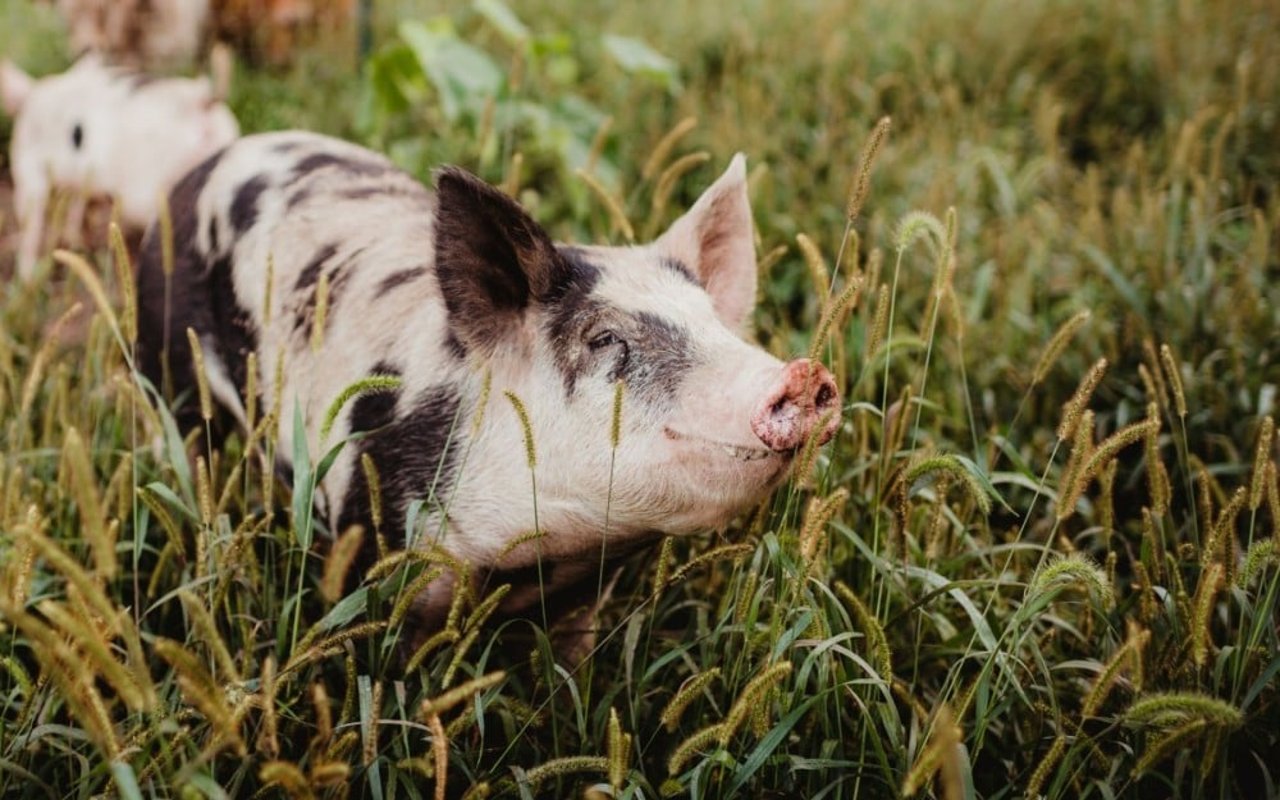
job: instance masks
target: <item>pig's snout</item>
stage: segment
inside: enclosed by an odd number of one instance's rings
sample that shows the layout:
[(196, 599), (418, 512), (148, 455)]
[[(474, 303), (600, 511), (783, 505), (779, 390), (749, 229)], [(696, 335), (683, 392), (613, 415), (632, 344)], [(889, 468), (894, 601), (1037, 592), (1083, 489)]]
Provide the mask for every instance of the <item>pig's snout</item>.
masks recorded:
[(780, 452), (793, 450), (804, 444), (811, 435), (817, 435), (819, 444), (825, 443), (833, 437), (839, 425), (839, 393), (833, 376), (822, 364), (802, 357), (785, 364), (779, 377), (751, 416), (751, 427), (757, 437), (772, 450)]

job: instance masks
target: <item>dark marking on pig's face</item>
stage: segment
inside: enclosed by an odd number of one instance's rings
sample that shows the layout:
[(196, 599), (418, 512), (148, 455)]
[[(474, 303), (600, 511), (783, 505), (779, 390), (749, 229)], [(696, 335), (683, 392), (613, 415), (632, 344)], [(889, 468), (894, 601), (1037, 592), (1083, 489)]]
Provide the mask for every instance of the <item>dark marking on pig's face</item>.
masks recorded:
[(257, 219), (259, 198), (268, 185), (267, 179), (261, 175), (247, 181), (238, 188), (230, 208), (230, 219), (236, 234), (240, 235), (253, 226)]
[(80, 122), (76, 122), (72, 129), (71, 140), (73, 149), (80, 150), (83, 144), (84, 137), (82, 124)]
[(575, 279), (571, 269), (545, 232), (514, 200), (461, 169), (447, 167), (437, 175), (435, 258), (437, 277), (449, 316), (450, 327), (468, 350), (491, 351), (515, 330), (527, 307), (534, 302), (556, 302), (557, 296), (569, 291)]
[[(426, 390), (409, 400), (410, 408), (397, 416), (396, 410), (406, 402), (400, 391), (363, 395), (354, 404), (351, 417), (353, 430), (368, 433), (358, 444), (360, 455), (368, 454), (376, 467), (381, 485), (382, 532), (391, 548), (403, 547), (407, 509), (414, 500), (446, 497), (455, 477), (457, 456), (464, 446), (456, 423), (461, 403), (457, 387), (442, 385)], [(346, 494), (336, 529), (341, 530), (372, 518), (368, 483), (362, 468), (356, 468)], [(391, 364), (379, 363), (372, 374), (399, 374)], [(365, 537), (366, 544), (371, 544), (374, 538), (371, 533)]]

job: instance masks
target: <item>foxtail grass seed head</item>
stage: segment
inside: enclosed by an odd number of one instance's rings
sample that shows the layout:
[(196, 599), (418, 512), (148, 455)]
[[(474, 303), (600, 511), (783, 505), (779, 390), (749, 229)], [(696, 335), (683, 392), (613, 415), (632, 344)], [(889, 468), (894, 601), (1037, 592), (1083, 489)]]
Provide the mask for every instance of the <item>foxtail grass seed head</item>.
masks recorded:
[(1105, 571), (1096, 564), (1090, 557), (1080, 551), (1067, 556), (1055, 556), (1032, 577), (1027, 593), (1027, 602), (1031, 602), (1034, 598), (1069, 587), (1083, 589), (1094, 602), (1104, 607), (1110, 607), (1113, 599), (1113, 591)]
[(1050, 339), (1037, 362), (1033, 375), (1032, 385), (1041, 383), (1075, 335), (1091, 318), (1092, 312), (1086, 309), (1078, 312), (1061, 325)]
[(326, 325), (330, 290), (330, 281), (327, 273), (321, 273), (315, 292), (310, 346), (313, 353), (319, 352), (323, 344)]
[(578, 169), (574, 172), (603, 203), (610, 216), (612, 229), (621, 233), (628, 242), (634, 242), (635, 238), (634, 228), (628, 218), (621, 200), (616, 197), (594, 176), (582, 169)]
[(338, 417), (346, 406), (353, 398), (370, 394), (395, 392), (403, 384), (400, 376), (390, 374), (386, 375), (374, 374), (365, 377), (350, 384), (344, 388), (329, 406), (324, 416), (320, 432), (320, 438), (322, 442), (326, 441)]
[(1203, 667), (1207, 659), (1212, 642), (1210, 627), (1212, 613), (1218, 591), (1224, 580), (1224, 565), (1215, 561), (1203, 571), (1200, 577), (1193, 603), (1193, 616), (1189, 624), (1190, 628), (1191, 646), (1193, 661), (1197, 667)]
[(531, 470), (536, 468), (537, 462), (534, 438), (533, 432), (527, 411), (523, 403), (517, 395), (508, 389), (504, 394), (517, 415), (522, 431), (527, 466)]
[(659, 719), (665, 727), (668, 732), (674, 732), (678, 726), (680, 718), (691, 703), (707, 689), (713, 681), (721, 675), (720, 667), (713, 667), (687, 678), (660, 714)]
[(359, 552), (364, 536), (364, 528), (358, 525), (353, 525), (341, 534), (335, 541), (327, 557), (320, 585), (321, 596), (332, 604), (341, 598), (350, 568)]
[(700, 752), (719, 744), (725, 737), (726, 723), (721, 722), (704, 727), (682, 741), (674, 750), (668, 760), (668, 773), (673, 776), (681, 772), (685, 766)]
[(56, 250), (53, 255), (55, 261), (73, 273), (85, 287), (94, 301), (96, 307), (111, 329), (118, 332), (120, 328), (119, 321), (109, 300), (105, 289), (94, 268), (80, 255), (64, 250)]
[(800, 233), (796, 235), (796, 240), (810, 274), (810, 278), (820, 302), (825, 304), (829, 297), (831, 280), (825, 260), (816, 243), (807, 234)]
[(872, 662), (881, 678), (886, 681), (893, 681), (892, 654), (886, 633), (878, 617), (868, 608), (851, 588), (841, 581), (837, 581), (834, 585), (836, 594), (854, 614), (854, 623), (861, 629), (869, 650), (873, 657)]
[(256, 351), (251, 350), (246, 359), (246, 384), (244, 389), (245, 393), (244, 397), (246, 409), (246, 430), (256, 432), (259, 396), (259, 386), (258, 363)]
[(812, 565), (823, 541), (827, 524), (849, 498), (849, 491), (842, 486), (825, 499), (813, 498), (810, 503), (799, 536), (801, 558), (805, 564)]
[(1244, 723), (1244, 714), (1239, 708), (1219, 698), (1197, 692), (1161, 692), (1146, 695), (1134, 701), (1124, 716), (1125, 721), (1131, 724), (1161, 728), (1169, 728), (1194, 719), (1224, 730), (1235, 730)]
[(817, 362), (831, 332), (845, 315), (858, 301), (862, 284), (861, 277), (854, 275), (842, 290), (840, 294), (829, 302), (821, 318), (813, 336), (808, 354), (811, 361)]
[(610, 443), (613, 450), (617, 449), (620, 443), (622, 431), (622, 422), (623, 404), (625, 389), (625, 382), (620, 379), (615, 382), (610, 431)]
[(1269, 415), (1264, 418), (1259, 433), (1256, 447), (1249, 493), (1249, 510), (1256, 511), (1260, 507), (1264, 498), (1267, 473), (1267, 468), (1271, 461), (1272, 443), (1275, 429), (1273, 417)]
[(611, 787), (616, 791), (621, 789), (625, 781), (629, 765), (631, 736), (623, 732), (616, 708), (611, 708), (608, 726), (608, 774)]
[(423, 702), (419, 712), (424, 718), (446, 714), (457, 706), (467, 702), (476, 695), (488, 690), (505, 680), (507, 674), (503, 671), (495, 671), (474, 679), (470, 680), (433, 698)]
[(116, 272), (116, 277), (122, 297), (123, 305), (121, 320), (121, 331), (126, 343), (132, 345), (136, 341), (137, 331), (137, 312), (136, 291), (133, 270), (125, 243), (119, 225), (112, 221), (109, 227), (109, 236)]
[(649, 180), (655, 176), (665, 163), (678, 141), (694, 129), (697, 125), (697, 119), (693, 117), (686, 117), (680, 121), (657, 142), (641, 170), (642, 179)]
[(953, 454), (941, 454), (920, 459), (910, 466), (903, 475), (903, 482), (908, 490), (917, 480), (934, 473), (943, 473), (965, 488), (967, 493), (984, 516), (991, 514), (991, 499), (987, 492), (974, 474)]
[(207, 423), (213, 419), (213, 411), (212, 400), (203, 349), (200, 340), (193, 328), (187, 327), (186, 332), (193, 359), (194, 371), (196, 376), (200, 408), (202, 419)]
[(1104, 376), (1109, 363), (1106, 358), (1100, 358), (1089, 370), (1073, 395), (1063, 408), (1062, 421), (1057, 432), (1059, 441), (1066, 441), (1071, 439), (1079, 422), (1080, 416), (1087, 406), (1094, 392)]
[(593, 174), (607, 142), (614, 122), (613, 115), (607, 115), (600, 123), (592, 139), (585, 163), (585, 170)]
[(793, 665), (788, 661), (781, 661), (764, 670), (747, 684), (737, 698), (726, 717), (720, 739), (720, 744), (726, 747), (729, 741), (756, 708), (765, 703), (768, 693), (792, 673)]
[(894, 240), (896, 249), (900, 254), (906, 251), (918, 240), (926, 238), (934, 248), (941, 248), (946, 236), (945, 229), (942, 223), (934, 215), (922, 210), (913, 210), (906, 213), (899, 224)]
[(933, 722), (932, 736), (904, 780), (902, 791), (904, 797), (915, 796), (941, 769), (943, 791), (941, 796), (947, 800), (960, 800), (963, 796), (963, 769), (960, 746), (963, 738), (955, 717), (947, 704), (942, 703)]
[(875, 162), (887, 139), (891, 126), (891, 118), (885, 115), (876, 123), (860, 155), (854, 180), (847, 199), (845, 213), (847, 221), (852, 222), (858, 218), (870, 190), (871, 174)]
[(1184, 419), (1187, 415), (1187, 406), (1180, 368), (1168, 344), (1162, 344), (1160, 351), (1161, 362), (1172, 390), (1175, 402), (1175, 408), (1178, 415)]
[(1254, 541), (1245, 554), (1242, 567), (1236, 579), (1237, 586), (1247, 589), (1252, 583), (1254, 578), (1268, 567), (1280, 564), (1280, 550), (1276, 550), (1276, 538), (1267, 538)]
[(703, 150), (680, 157), (673, 162), (663, 170), (656, 181), (651, 200), (651, 223), (656, 227), (669, 202), (672, 192), (682, 177), (700, 165), (712, 159), (710, 153)]
[(368, 488), (370, 507), (370, 519), (374, 526), (376, 532), (381, 530), (382, 516), (381, 487), (379, 472), (370, 454), (366, 452), (361, 454), (361, 467)]
[(1152, 402), (1148, 404), (1148, 419), (1154, 422), (1145, 438), (1146, 468), (1152, 513), (1157, 517), (1163, 517), (1167, 512), (1171, 498), (1171, 485), (1168, 473), (1160, 456), (1159, 445), (1159, 411), (1156, 403)]
[(870, 335), (867, 341), (867, 347), (863, 359), (870, 362), (876, 354), (887, 335), (888, 321), (891, 298), (888, 283), (881, 283), (877, 291), (877, 300), (872, 322)]
[(173, 276), (175, 265), (174, 236), (171, 211), (167, 194), (161, 193), (157, 203), (159, 231), (160, 238), (162, 271), (166, 278)]

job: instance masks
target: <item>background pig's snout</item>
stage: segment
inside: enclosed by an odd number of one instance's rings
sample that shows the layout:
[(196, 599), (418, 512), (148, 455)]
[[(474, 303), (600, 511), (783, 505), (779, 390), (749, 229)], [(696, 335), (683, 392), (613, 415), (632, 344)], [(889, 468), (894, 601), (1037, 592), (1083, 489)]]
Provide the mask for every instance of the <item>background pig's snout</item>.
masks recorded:
[(824, 429), (816, 433), (820, 444), (829, 441), (834, 435), (839, 423), (839, 393), (832, 375), (822, 364), (804, 358), (791, 361), (784, 366), (777, 381), (768, 391), (765, 398), (753, 413), (751, 421), (752, 430), (764, 444), (774, 451), (792, 450), (802, 445), (820, 424)]

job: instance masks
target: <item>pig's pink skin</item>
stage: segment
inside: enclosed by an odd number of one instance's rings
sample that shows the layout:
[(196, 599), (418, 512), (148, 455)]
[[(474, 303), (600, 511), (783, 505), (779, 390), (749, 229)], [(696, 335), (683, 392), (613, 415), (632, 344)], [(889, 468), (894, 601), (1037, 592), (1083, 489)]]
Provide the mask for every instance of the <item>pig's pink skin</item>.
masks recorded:
[(225, 105), (215, 100), (207, 79), (153, 79), (105, 66), (96, 56), (84, 56), (68, 72), (32, 81), (8, 62), (0, 73), (7, 112), (16, 116), (10, 154), (20, 235), (17, 263), (19, 277), (30, 278), (42, 245), (49, 192), (54, 189), (69, 191), (73, 201), (70, 218), (74, 221), (87, 196), (104, 195), (115, 197), (123, 226), (142, 229), (157, 216), (159, 201), (187, 170), (238, 137), (238, 124)]
[[(595, 572), (602, 549), (614, 555), (660, 534), (688, 534), (723, 526), (778, 485), (808, 435), (829, 439), (838, 424), (839, 396), (827, 370), (804, 359), (785, 363), (746, 339), (756, 296), (756, 264), (744, 158), (740, 157), (666, 233), (650, 244), (628, 247), (558, 245), (510, 199), (457, 169), (439, 173), (434, 194), (376, 154), (332, 139), (295, 132), (247, 136), (185, 177), (171, 195), (177, 243), (168, 343), (181, 351), (190, 324), (202, 341), (213, 395), (243, 421), (248, 348), (256, 352), (257, 384), (278, 391), (285, 414), (303, 413), (307, 450), (315, 457), (356, 430), (366, 432), (335, 459), (318, 493), (334, 529), (370, 522), (360, 455), (367, 454), (380, 468), (383, 532), (398, 546), (412, 502), (431, 494), (420, 533), (479, 571), (526, 569), (540, 560), (556, 565), (543, 579), (555, 585)], [(165, 286), (154, 229), (144, 246), (138, 278), (140, 361), (149, 374), (161, 375), (157, 354), (166, 317)], [(339, 413), (326, 439), (319, 434), (325, 410), (351, 383), (388, 372), (402, 379), (398, 391), (356, 399)], [(328, 277), (331, 301), (320, 347), (311, 335), (317, 280)], [(294, 425), (279, 425), (276, 454), (294, 453)], [(611, 439), (617, 381), (624, 383), (619, 437)], [(422, 602), (428, 608), (447, 606), (448, 592), (434, 584)], [(190, 363), (178, 353), (171, 373), (182, 389)], [(531, 469), (525, 451), (526, 430), (532, 435), (537, 463)], [(269, 259), (274, 290), (266, 292)]]
[(777, 383), (752, 414), (751, 423), (752, 430), (766, 446), (775, 451), (781, 452), (794, 450), (804, 444), (820, 425), (825, 426), (817, 435), (819, 444), (825, 444), (833, 437), (839, 424), (839, 395), (833, 377), (823, 365), (801, 358), (786, 364)]

